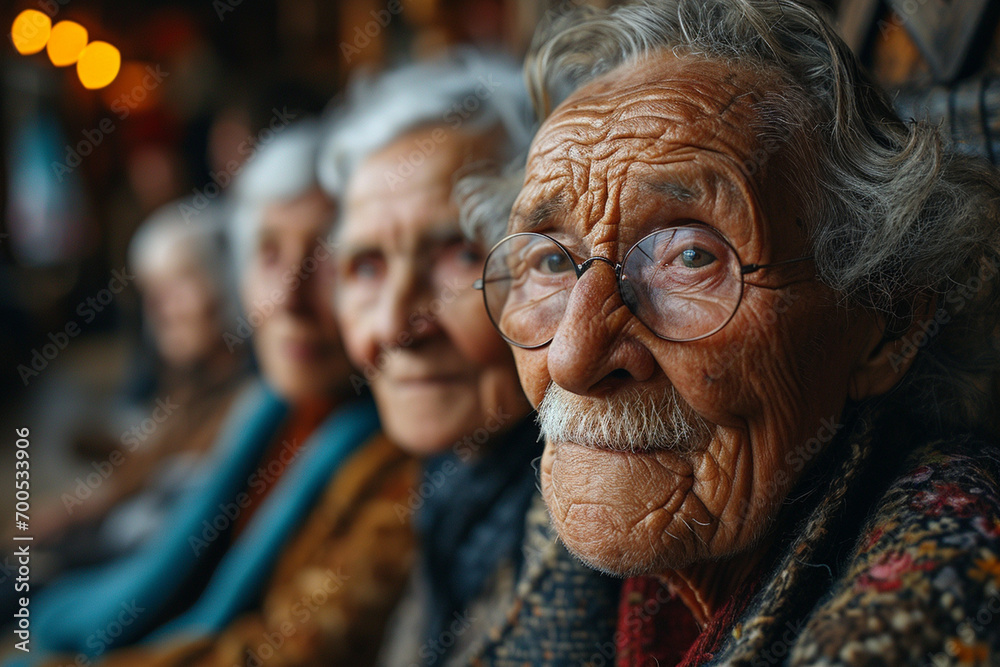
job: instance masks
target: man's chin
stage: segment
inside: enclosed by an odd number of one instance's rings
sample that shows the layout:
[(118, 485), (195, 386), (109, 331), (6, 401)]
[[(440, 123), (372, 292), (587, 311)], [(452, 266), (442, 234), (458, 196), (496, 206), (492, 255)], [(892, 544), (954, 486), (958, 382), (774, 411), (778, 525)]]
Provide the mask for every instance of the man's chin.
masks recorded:
[[(627, 453), (597, 448), (570, 442), (547, 443), (541, 467), (541, 488), (554, 527), (567, 549), (590, 567), (610, 575), (622, 577), (660, 573), (690, 564), (698, 551), (696, 538), (684, 525), (678, 530), (672, 524), (682, 506), (691, 481), (690, 465), (676, 454), (663, 450), (645, 453)], [(650, 484), (662, 490), (662, 496), (648, 505)], [(650, 506), (664, 508), (651, 514)], [(642, 479), (635, 478), (641, 471)]]
[[(686, 549), (678, 543), (675, 553), (666, 546), (656, 552), (650, 551), (647, 540), (636, 540), (634, 534), (624, 539), (606, 538), (599, 543), (585, 537), (581, 539), (575, 526), (571, 526), (553, 519), (554, 526), (566, 549), (587, 566), (607, 575), (624, 578), (637, 576), (662, 574), (667, 571), (684, 567), (691, 563), (691, 558), (677, 558), (678, 554)], [(596, 525), (593, 532), (598, 534), (611, 527)], [(641, 546), (644, 541), (647, 546)]]

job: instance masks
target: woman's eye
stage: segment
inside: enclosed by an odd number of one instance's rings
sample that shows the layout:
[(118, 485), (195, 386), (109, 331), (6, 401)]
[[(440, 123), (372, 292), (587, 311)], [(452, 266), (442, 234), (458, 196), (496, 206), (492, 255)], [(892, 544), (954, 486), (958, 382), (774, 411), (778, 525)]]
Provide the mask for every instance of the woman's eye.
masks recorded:
[(684, 267), (689, 268), (702, 268), (714, 262), (717, 258), (711, 253), (701, 248), (694, 247), (683, 250), (680, 255), (680, 260)]
[(477, 267), (483, 262), (483, 255), (477, 247), (470, 244), (464, 244), (457, 254), (458, 261), (468, 266)]
[(365, 280), (373, 280), (377, 279), (381, 276), (383, 269), (383, 265), (379, 258), (372, 256), (362, 256), (354, 259), (349, 265), (349, 277)]

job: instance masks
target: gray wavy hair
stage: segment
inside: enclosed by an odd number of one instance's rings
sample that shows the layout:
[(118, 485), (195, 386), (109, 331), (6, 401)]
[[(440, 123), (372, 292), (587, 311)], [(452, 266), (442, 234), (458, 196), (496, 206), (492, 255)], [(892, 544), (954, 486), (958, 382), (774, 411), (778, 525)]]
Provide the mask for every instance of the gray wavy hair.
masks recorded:
[[(964, 427), (1000, 430), (997, 407), (1000, 361), (1000, 178), (992, 166), (944, 148), (937, 127), (899, 120), (886, 97), (871, 81), (817, 6), (806, 0), (661, 0), (634, 2), (608, 10), (578, 7), (537, 32), (524, 68), (537, 113), (544, 119), (563, 98), (585, 83), (626, 63), (637, 63), (651, 53), (664, 50), (699, 57), (759, 73), (779, 93), (763, 94), (757, 110), (764, 126), (756, 128), (763, 146), (780, 145), (781, 157), (792, 163), (788, 185), (808, 211), (807, 225), (820, 279), (843, 295), (845, 302), (874, 310), (886, 318), (886, 340), (899, 339), (925, 305), (935, 304), (929, 324), (905, 341), (904, 349), (916, 353), (916, 360), (888, 400), (933, 428)], [(468, 184), (462, 215), (481, 235), (495, 238), (503, 233), (512, 200), (509, 187), (485, 188), (481, 182)]]
[(535, 123), (520, 67), (506, 57), (463, 48), (455, 50), (433, 60), (405, 65), (378, 76), (360, 76), (351, 83), (345, 104), (331, 120), (331, 128), (323, 143), (319, 157), (319, 178), (325, 190), (333, 196), (340, 198), (355, 169), (368, 157), (407, 132), (423, 126), (438, 125), (471, 133), (484, 132), (499, 127), (505, 134), (502, 153), (498, 158), (504, 163), (525, 152), (534, 133)]

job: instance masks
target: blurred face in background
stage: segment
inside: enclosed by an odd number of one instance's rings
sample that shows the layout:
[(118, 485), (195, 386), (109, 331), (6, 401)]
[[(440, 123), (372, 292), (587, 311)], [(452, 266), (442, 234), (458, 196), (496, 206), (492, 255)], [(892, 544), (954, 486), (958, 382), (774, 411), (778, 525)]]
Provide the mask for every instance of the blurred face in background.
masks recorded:
[[(386, 433), (398, 444), (421, 456), (443, 451), (477, 429), (496, 424), (509, 428), (530, 409), (520, 388), (511, 352), (490, 324), (480, 293), (471, 288), (482, 272), (484, 249), (464, 239), (450, 195), (455, 173), (467, 161), (487, 157), (491, 150), (486, 140), (439, 127), (417, 130), (401, 137), (369, 157), (350, 178), (337, 234), (337, 308), (348, 352), (371, 385)], [(403, 177), (401, 167), (420, 145), (434, 149), (422, 151), (423, 162)]]
[(317, 188), (295, 199), (275, 202), (263, 208), (252, 253), (243, 278), (242, 296), (246, 319), (253, 327), (254, 346), (263, 375), (277, 392), (293, 402), (328, 396), (343, 391), (347, 383), (349, 367), (333, 315), (329, 297), (333, 275), (331, 258), (325, 242), (334, 211), (332, 202)]
[(218, 288), (204, 265), (205, 261), (191, 239), (180, 238), (156, 245), (143, 259), (142, 266), (136, 268), (144, 315), (158, 352), (168, 367), (187, 369), (204, 362), (215, 352), (226, 349), (222, 346), (222, 323)]

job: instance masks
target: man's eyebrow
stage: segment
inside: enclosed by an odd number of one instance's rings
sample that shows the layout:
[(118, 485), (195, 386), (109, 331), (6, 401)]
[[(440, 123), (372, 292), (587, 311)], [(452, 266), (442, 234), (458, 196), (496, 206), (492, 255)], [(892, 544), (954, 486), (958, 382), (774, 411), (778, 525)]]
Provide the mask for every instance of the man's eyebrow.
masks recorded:
[(546, 221), (562, 206), (564, 198), (561, 193), (544, 200), (532, 207), (526, 215), (518, 210), (514, 211), (511, 218), (511, 231), (516, 232), (531, 231), (539, 227)]
[(663, 194), (670, 198), (686, 203), (700, 198), (703, 193), (700, 187), (680, 183), (674, 180), (651, 179), (645, 182), (644, 186), (656, 193)]

